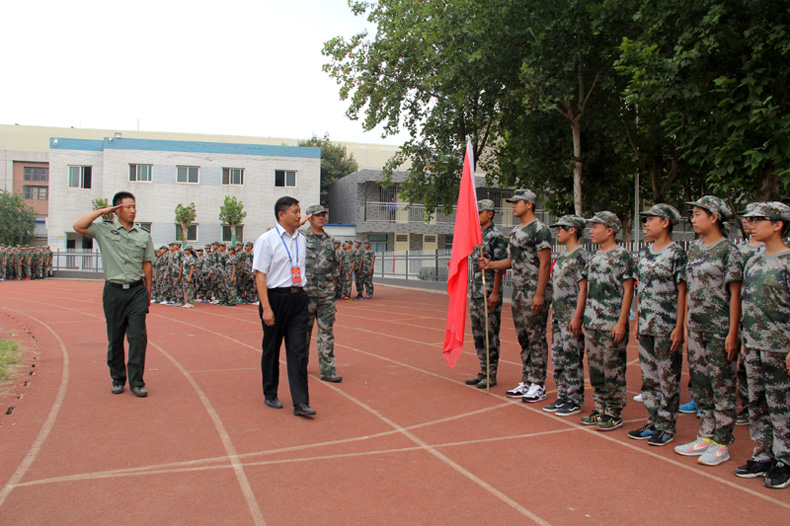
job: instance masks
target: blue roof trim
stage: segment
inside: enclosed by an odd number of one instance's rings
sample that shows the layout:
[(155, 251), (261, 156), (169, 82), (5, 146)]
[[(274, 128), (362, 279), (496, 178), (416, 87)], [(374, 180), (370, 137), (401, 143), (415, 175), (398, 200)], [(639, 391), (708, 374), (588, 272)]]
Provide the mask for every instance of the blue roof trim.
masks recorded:
[(321, 149), (317, 147), (303, 147), (251, 144), (187, 141), (156, 140), (129, 138), (117, 138), (113, 137), (100, 140), (57, 138), (50, 138), (50, 148), (57, 149), (92, 151), (116, 150), (155, 151), (166, 151), (200, 153), (246, 155), (321, 159)]

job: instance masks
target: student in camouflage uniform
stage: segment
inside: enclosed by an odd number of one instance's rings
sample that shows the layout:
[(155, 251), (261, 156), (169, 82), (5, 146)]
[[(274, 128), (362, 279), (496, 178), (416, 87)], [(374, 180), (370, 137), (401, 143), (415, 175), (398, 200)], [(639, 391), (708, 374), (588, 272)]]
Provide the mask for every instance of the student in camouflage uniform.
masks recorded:
[(48, 244), (46, 247), (46, 262), (45, 277), (51, 277), (53, 268), (53, 253), (50, 246)]
[[(466, 385), (474, 385), (480, 389), (496, 386), (500, 347), (499, 337), (502, 311), (501, 288), (504, 271), (481, 270), (479, 263), (482, 256), (487, 261), (495, 262), (505, 260), (508, 256), (506, 239), (493, 223), (496, 209), (492, 199), (478, 200), (479, 219), (482, 231), (482, 244), (477, 246), (469, 257), (469, 268), (474, 272), (469, 283), (470, 302), (469, 306), (473, 337), (478, 358), (480, 362), (480, 372), (476, 376), (466, 380)], [(486, 349), (486, 310), (488, 310), (488, 357)], [(483, 287), (483, 272), (485, 272), (485, 291)]]
[(306, 281), (304, 287), (309, 297), (307, 330), (306, 334), (308, 355), (313, 326), (317, 321), (318, 330), (316, 338), (320, 372), (322, 381), (337, 383), (342, 382), (342, 377), (336, 374), (336, 362), (334, 354), (334, 337), (333, 328), (336, 312), (334, 296), (338, 270), (333, 237), (324, 231), (327, 215), (326, 209), (320, 205), (312, 205), (306, 209), (306, 215), (302, 220), (302, 224), (309, 220), (310, 226), (304, 234), (306, 239), (305, 266)]
[(361, 260), (361, 275), (362, 283), (359, 290), (363, 291), (363, 299), (373, 299), (373, 275), (375, 267), (375, 253), (371, 249), (371, 244), (368, 240), (364, 242), (365, 249), (362, 253)]
[(358, 239), (354, 241), (353, 258), (354, 262), (352, 274), (353, 275), (356, 292), (356, 296), (352, 299), (363, 299), (363, 267), (362, 269), (363, 261), (363, 251), (361, 247), (361, 243)]
[(750, 259), (745, 265), (743, 295), (743, 328), (750, 401), (750, 436), (757, 443), (752, 458), (746, 464), (735, 469), (735, 475), (746, 478), (764, 477), (763, 484), (767, 487), (776, 489), (790, 487), (790, 330), (790, 250), (782, 238), (790, 231), (790, 207), (780, 202), (768, 202), (760, 204), (745, 215), (750, 218), (754, 237), (765, 244), (765, 249)]
[(610, 431), (622, 426), (621, 413), (626, 403), (626, 351), (629, 338), (629, 314), (633, 297), (635, 266), (632, 257), (628, 251), (616, 243), (615, 236), (621, 229), (621, 222), (615, 214), (609, 211), (597, 212), (589, 221), (591, 242), (599, 245), (599, 249), (589, 257), (587, 268), (588, 294), (584, 312), (585, 346), (587, 351), (589, 375), (595, 406), (593, 413), (580, 419), (584, 425), (595, 425), (598, 431)]
[(729, 231), (726, 222), (733, 214), (725, 202), (714, 196), (705, 196), (694, 202), (686, 203), (693, 206), (692, 224), (695, 232), (702, 237), (689, 247), (686, 279), (688, 287), (688, 360), (693, 373), (694, 398), (700, 415), (699, 437), (693, 442), (675, 447), (677, 453), (686, 456), (697, 456), (700, 464), (711, 466), (718, 465), (730, 459), (728, 447), (734, 440), (733, 432), (737, 412), (736, 389), (736, 358), (740, 343), (738, 336), (741, 302), (741, 287), (743, 272), (743, 258), (738, 248), (725, 237)]
[(669, 204), (656, 204), (651, 209), (640, 214), (643, 218), (645, 237), (650, 244), (641, 250), (637, 264), (638, 298), (638, 327), (639, 353), (642, 375), (642, 391), (643, 401), (648, 412), (648, 421), (643, 427), (628, 433), (629, 438), (648, 441), (649, 446), (662, 446), (672, 441), (675, 433), (680, 399), (680, 384), (682, 365), (682, 349), (684, 337), (684, 318), (687, 287), (685, 283), (686, 251), (671, 239), (673, 226), (680, 222), (680, 213)]
[(246, 275), (244, 271), (244, 251), (242, 242), (237, 242), (235, 252), (235, 259), (236, 271), (234, 292), (236, 297), (237, 303), (243, 302), (244, 296), (244, 284)]
[(32, 252), (30, 247), (26, 245), (23, 250), (22, 255), (21, 261), (22, 271), (22, 275), (24, 280), (31, 280), (31, 266)]
[(354, 257), (350, 241), (346, 241), (344, 244), (344, 254), (340, 276), (341, 286), (341, 298), (344, 300), (350, 300), (352, 276), (354, 262)]
[(204, 298), (204, 277), (203, 272), (205, 261), (204, 252), (204, 248), (197, 248), (195, 252), (195, 277), (194, 281), (195, 291), (195, 301), (202, 301)]
[(583, 316), (587, 293), (586, 267), (588, 258), (587, 251), (578, 243), (587, 222), (582, 217), (575, 215), (564, 215), (551, 228), (557, 228), (557, 242), (565, 245), (566, 252), (557, 256), (553, 269), (552, 325), (552, 361), (554, 368), (554, 377), (557, 388), (557, 400), (543, 407), (544, 411), (563, 416), (578, 414), (584, 404), (584, 335), (582, 330)]
[(173, 242), (174, 250), (171, 256), (171, 277), (172, 295), (175, 306), (183, 306), (184, 302), (183, 271), (183, 260), (184, 254), (181, 250), (181, 243), (177, 242)]
[(6, 265), (7, 253), (6, 249), (4, 245), (0, 243), (0, 282), (4, 281), (6, 276)]
[(188, 245), (185, 249), (185, 254), (183, 258), (183, 279), (182, 277), (185, 299), (184, 308), (194, 308), (196, 290), (195, 283), (197, 274), (196, 271), (196, 257), (193, 255), (194, 251), (192, 246)]
[(248, 304), (255, 304), (256, 300), (257, 292), (255, 289), (255, 277), (252, 269), (253, 259), (253, 254), (252, 249), (254, 245), (250, 242), (246, 242), (242, 256), (242, 264), (244, 265), (243, 294), (243, 301)]
[(164, 285), (165, 273), (167, 262), (165, 255), (167, 252), (167, 247), (163, 246), (160, 246), (155, 253), (156, 258), (153, 264), (152, 299), (153, 303), (161, 303), (164, 299)]
[(235, 255), (235, 248), (231, 247), (226, 251), (224, 242), (220, 246), (220, 260), (222, 264), (221, 272), (224, 272), (223, 280), (225, 301), (220, 304), (227, 306), (235, 306), (237, 302), (235, 294), (235, 276), (236, 272)]
[(511, 307), (515, 327), (521, 349), (522, 369), (522, 380), (514, 389), (507, 391), (507, 397), (521, 398), (523, 402), (532, 403), (546, 399), (545, 382), (547, 371), (548, 351), (547, 332), (548, 312), (552, 294), (552, 288), (549, 280), (551, 263), (551, 232), (536, 216), (534, 210), (536, 199), (535, 193), (527, 189), (518, 189), (507, 201), (511, 203), (514, 215), (522, 222), (512, 229), (509, 239), (509, 258), (499, 262), (490, 262), (481, 257), (482, 268), (497, 270), (513, 269), (513, 293)]
[[(334, 246), (335, 246), (336, 258), (338, 267), (338, 271), (339, 277), (342, 270), (344, 256), (344, 252), (341, 245), (340, 241), (335, 241)], [(342, 299), (342, 277), (338, 278), (336, 286), (335, 299)]]

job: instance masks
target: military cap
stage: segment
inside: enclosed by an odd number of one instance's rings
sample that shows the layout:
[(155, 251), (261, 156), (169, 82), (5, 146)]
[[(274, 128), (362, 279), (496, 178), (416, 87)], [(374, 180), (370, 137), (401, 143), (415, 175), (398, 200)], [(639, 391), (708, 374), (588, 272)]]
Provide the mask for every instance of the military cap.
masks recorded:
[(358, 239), (353, 241), (355, 242), (354, 243), (358, 244), (362, 244), (362, 241)]
[(679, 223), (681, 218), (679, 211), (674, 207), (668, 204), (663, 203), (659, 203), (654, 205), (648, 210), (640, 213), (641, 216), (654, 216), (669, 220), (671, 225), (675, 225)]
[(554, 224), (550, 225), (553, 228), (559, 227), (576, 228), (578, 231), (584, 228), (586, 224), (586, 220), (582, 217), (577, 215), (570, 214), (560, 217)]
[(248, 241), (249, 242), (246, 242), (245, 246), (254, 246), (253, 243)]
[(211, 243), (212, 246), (221, 244), (217, 241), (215, 241)]
[(489, 199), (482, 199), (477, 202), (478, 210), (481, 211), (495, 211), (495, 206), (493, 201)]
[(211, 244), (209, 243), (208, 243), (204, 245), (204, 248), (209, 249), (207, 248), (211, 248)]
[(729, 206), (721, 199), (715, 196), (710, 195), (702, 197), (696, 201), (692, 202), (686, 202), (686, 204), (702, 208), (713, 214), (717, 214), (722, 221), (728, 221), (733, 215)]
[(343, 244), (351, 244), (353, 243), (349, 240), (347, 240), (343, 242), (345, 243)]
[(218, 243), (217, 244), (217, 245), (223, 247), (227, 248), (227, 244), (224, 242), (220, 242)]
[(163, 245), (159, 247), (159, 250), (167, 250), (168, 247), (164, 245)]
[(746, 205), (745, 209), (737, 212), (737, 214), (742, 216), (749, 212), (753, 211), (758, 204), (761, 204), (758, 202), (751, 202)]
[(315, 215), (323, 213), (326, 213), (327, 211), (323, 206), (319, 204), (320, 205), (313, 205), (309, 206), (306, 210), (306, 215)]
[(608, 211), (599, 211), (587, 222), (592, 223), (597, 223), (602, 224), (608, 228), (612, 228), (615, 234), (620, 231), (622, 226), (620, 221), (616, 214), (612, 212)]
[(535, 203), (536, 199), (536, 194), (532, 191), (528, 189), (516, 189), (512, 197), (506, 199), (507, 202), (514, 202), (522, 200), (528, 202)]
[(757, 203), (753, 210), (745, 214), (744, 217), (766, 217), (773, 221), (781, 221), (790, 223), (790, 206), (778, 201), (771, 202), (767, 202)]
[(191, 246), (193, 245), (188, 245), (183, 249), (185, 250), (194, 251), (193, 247)]
[(200, 248), (196, 249), (196, 252), (202, 252), (204, 251), (203, 248)]

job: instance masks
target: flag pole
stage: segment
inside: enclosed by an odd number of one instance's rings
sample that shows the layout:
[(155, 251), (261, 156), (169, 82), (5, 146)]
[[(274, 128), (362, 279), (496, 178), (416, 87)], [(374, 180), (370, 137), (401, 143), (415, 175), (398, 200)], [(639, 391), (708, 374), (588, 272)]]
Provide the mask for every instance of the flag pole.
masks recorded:
[[(482, 269), (482, 286), (484, 298), (485, 324), (486, 359), (486, 390), (487, 394), (490, 394), (490, 357), (489, 334), (488, 307), (488, 301), (485, 274), (485, 269)], [(480, 257), (483, 258), (483, 246), (481, 243), (480, 250)]]

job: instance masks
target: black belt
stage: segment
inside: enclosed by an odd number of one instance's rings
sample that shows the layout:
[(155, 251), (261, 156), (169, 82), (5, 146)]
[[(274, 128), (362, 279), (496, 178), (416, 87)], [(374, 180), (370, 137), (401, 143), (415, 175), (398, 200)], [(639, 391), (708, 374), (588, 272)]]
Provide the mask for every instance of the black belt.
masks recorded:
[(291, 286), (293, 287), (283, 287), (269, 288), (267, 291), (277, 293), (282, 293), (299, 294), (304, 293), (303, 287)]
[(120, 283), (116, 282), (108, 281), (106, 283), (116, 288), (125, 289), (131, 289), (140, 286), (145, 282), (143, 280), (139, 280), (131, 283)]

